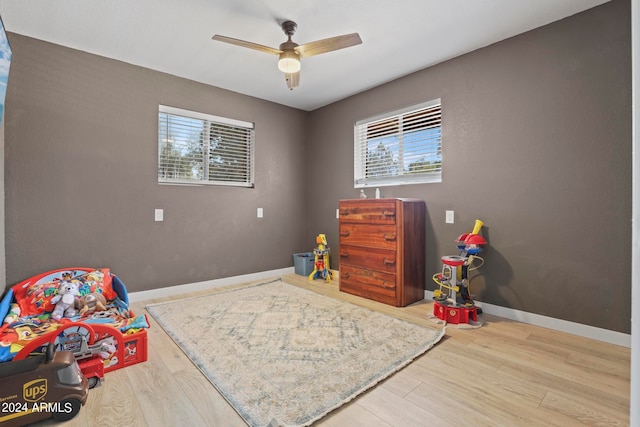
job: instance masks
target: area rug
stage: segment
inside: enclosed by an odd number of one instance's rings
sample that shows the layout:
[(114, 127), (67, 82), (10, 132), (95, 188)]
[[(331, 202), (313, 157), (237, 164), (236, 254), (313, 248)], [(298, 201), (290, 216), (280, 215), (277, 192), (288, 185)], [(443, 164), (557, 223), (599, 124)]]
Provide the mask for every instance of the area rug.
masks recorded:
[(177, 301), (148, 305), (148, 311), (250, 426), (307, 426), (355, 397), (402, 368), (435, 345), (444, 336), (444, 329), (430, 329), (288, 284), (280, 279), (229, 291)]

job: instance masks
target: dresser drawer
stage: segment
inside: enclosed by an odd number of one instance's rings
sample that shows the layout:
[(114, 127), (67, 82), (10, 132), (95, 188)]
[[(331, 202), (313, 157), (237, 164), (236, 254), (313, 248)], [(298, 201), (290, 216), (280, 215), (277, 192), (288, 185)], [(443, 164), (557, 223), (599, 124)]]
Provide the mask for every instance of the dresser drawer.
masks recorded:
[(396, 273), (396, 252), (392, 250), (388, 250), (377, 248), (368, 248), (341, 244), (339, 249), (340, 265), (346, 265), (359, 266), (365, 269), (392, 273)]
[(349, 293), (384, 303), (393, 305), (397, 305), (396, 280), (396, 276), (393, 274), (363, 269), (346, 265), (341, 267), (340, 280), (340, 290)]
[(364, 199), (360, 201), (339, 201), (339, 214), (341, 222), (358, 222), (374, 224), (396, 224), (396, 205), (394, 200), (383, 200), (385, 199), (371, 200)]
[(395, 250), (397, 245), (397, 233), (395, 225), (374, 225), (354, 223), (343, 223), (339, 225), (340, 245), (352, 245), (376, 248)]

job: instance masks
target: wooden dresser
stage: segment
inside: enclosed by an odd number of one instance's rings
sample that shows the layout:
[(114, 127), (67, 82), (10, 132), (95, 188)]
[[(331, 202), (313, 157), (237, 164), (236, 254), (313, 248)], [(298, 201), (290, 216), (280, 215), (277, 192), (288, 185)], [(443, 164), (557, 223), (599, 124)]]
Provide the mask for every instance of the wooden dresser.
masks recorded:
[(417, 199), (386, 198), (388, 199), (359, 199), (339, 201), (339, 279), (341, 291), (399, 307), (424, 299), (425, 279), (425, 202)]

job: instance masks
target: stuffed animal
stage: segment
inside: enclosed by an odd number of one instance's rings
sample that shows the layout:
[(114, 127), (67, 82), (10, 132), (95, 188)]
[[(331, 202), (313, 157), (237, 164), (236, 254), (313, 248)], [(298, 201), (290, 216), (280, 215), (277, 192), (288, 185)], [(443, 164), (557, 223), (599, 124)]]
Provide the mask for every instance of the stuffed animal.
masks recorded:
[(77, 307), (79, 311), (80, 316), (83, 316), (88, 313), (90, 314), (98, 311), (102, 311), (106, 310), (106, 306), (107, 304), (106, 299), (101, 293), (95, 292), (80, 297), (77, 301)]
[(77, 282), (65, 281), (60, 282), (58, 286), (58, 294), (51, 299), (51, 303), (56, 304), (51, 316), (54, 320), (59, 320), (63, 317), (74, 317), (77, 313), (75, 308), (76, 298), (79, 294), (79, 288)]

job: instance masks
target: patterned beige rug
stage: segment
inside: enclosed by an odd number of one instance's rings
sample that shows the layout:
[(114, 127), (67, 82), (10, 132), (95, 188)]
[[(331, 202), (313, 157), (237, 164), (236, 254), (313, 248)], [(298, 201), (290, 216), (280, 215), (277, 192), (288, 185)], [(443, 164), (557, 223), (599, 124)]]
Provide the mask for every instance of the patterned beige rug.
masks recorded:
[(306, 426), (349, 401), (400, 369), (435, 345), (444, 336), (444, 330), (429, 329), (321, 295), (277, 280), (217, 294), (146, 306), (149, 312), (250, 426)]

